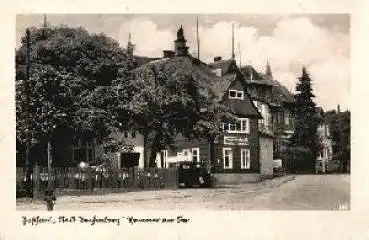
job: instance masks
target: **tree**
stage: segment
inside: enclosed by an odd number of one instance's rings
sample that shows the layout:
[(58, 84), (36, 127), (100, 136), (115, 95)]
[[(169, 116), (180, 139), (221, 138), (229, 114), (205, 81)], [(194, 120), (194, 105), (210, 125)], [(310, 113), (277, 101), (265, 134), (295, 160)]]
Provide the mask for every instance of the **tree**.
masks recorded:
[[(168, 146), (173, 147), (176, 136), (181, 135), (189, 139), (200, 138), (208, 139), (215, 136), (220, 130), (221, 119), (228, 114), (228, 109), (219, 103), (216, 97), (210, 88), (210, 83), (205, 81), (206, 75), (201, 78), (197, 74), (203, 70), (191, 62), (190, 58), (184, 57), (174, 58), (169, 61), (159, 61), (133, 71), (132, 84), (135, 88), (130, 104), (129, 108), (136, 127), (144, 136), (145, 145), (151, 142), (151, 151), (149, 159), (145, 161), (145, 165), (154, 166), (155, 164), (156, 153)], [(145, 159), (147, 155), (145, 152)]]
[(342, 172), (347, 172), (347, 166), (350, 160), (350, 111), (343, 112), (332, 110), (328, 111), (326, 115), (330, 130), (333, 142), (333, 158), (340, 162), (340, 168)]
[(313, 100), (314, 96), (312, 88), (312, 81), (304, 66), (302, 70), (302, 75), (299, 79), (299, 81), (296, 86), (295, 105), (296, 103), (295, 111), (296, 121), (295, 130), (291, 140), (292, 147), (303, 147), (309, 149), (311, 152), (311, 158), (305, 169), (310, 171), (314, 170), (315, 166), (316, 158), (321, 148), (320, 141), (317, 132), (318, 125), (321, 120), (318, 115), (316, 111), (316, 105)]
[(102, 34), (90, 34), (82, 28), (72, 28), (65, 26), (58, 27), (30, 28), (29, 50), (30, 62), (29, 78), (27, 78), (26, 64), (27, 52), (27, 37), (22, 37), (22, 45), (16, 51), (16, 78), (17, 140), (23, 144), (31, 138), (35, 141), (49, 141), (49, 157), (51, 156), (50, 141), (56, 129), (71, 129), (75, 137), (83, 139), (85, 142), (93, 140), (102, 143), (111, 131), (111, 127), (118, 126), (115, 115), (116, 93), (111, 85), (120, 72), (124, 74), (126, 66), (126, 57), (124, 51), (116, 41)]

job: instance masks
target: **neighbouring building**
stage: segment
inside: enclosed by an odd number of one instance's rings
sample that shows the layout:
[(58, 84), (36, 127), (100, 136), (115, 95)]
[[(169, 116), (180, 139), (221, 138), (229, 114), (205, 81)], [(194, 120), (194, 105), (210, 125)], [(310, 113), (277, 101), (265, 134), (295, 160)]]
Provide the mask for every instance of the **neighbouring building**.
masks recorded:
[(326, 120), (324, 111), (321, 107), (317, 107), (316, 109), (318, 115), (321, 120), (320, 124), (318, 126), (317, 133), (319, 138), (321, 142), (322, 147), (317, 158), (317, 164), (321, 166), (321, 169), (323, 173), (325, 173), (327, 169), (328, 164), (332, 159), (332, 153), (333, 155), (332, 146), (332, 136), (331, 136), (328, 122)]
[(243, 83), (243, 90), (248, 97), (248, 98), (252, 100), (252, 104), (258, 111), (261, 117), (258, 120), (256, 129), (258, 138), (259, 166), (260, 174), (264, 177), (271, 177), (273, 174), (273, 141), (274, 137), (271, 128), (271, 116), (268, 104), (268, 101), (271, 97), (272, 84), (266, 80), (262, 79), (256, 71), (250, 66), (246, 66), (242, 68), (238, 67), (234, 59), (223, 60), (219, 57), (214, 58), (214, 63), (210, 64), (214, 71), (218, 76), (227, 76), (238, 75), (238, 80)]
[(273, 78), (272, 72), (269, 64), (267, 61), (266, 71), (264, 74), (257, 71), (250, 65), (242, 67), (240, 69), (248, 85), (248, 90), (254, 103), (257, 107), (263, 118), (259, 123), (259, 130), (262, 132), (273, 136), (273, 158), (276, 159), (280, 158), (281, 152), (288, 146), (289, 140), (294, 131), (294, 96), (290, 91), (278, 81)]

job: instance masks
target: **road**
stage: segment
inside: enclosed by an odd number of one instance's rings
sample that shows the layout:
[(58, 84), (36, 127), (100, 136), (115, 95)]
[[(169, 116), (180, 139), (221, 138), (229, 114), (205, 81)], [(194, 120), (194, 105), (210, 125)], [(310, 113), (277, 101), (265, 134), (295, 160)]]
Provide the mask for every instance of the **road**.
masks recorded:
[[(349, 175), (299, 175), (295, 176), (287, 176), (265, 181), (260, 183), (248, 184), (210, 189), (186, 189), (151, 191), (133, 192), (114, 194), (109, 194), (98, 196), (66, 196), (58, 198), (54, 210), (131, 210), (138, 209), (167, 210), (196, 210), (200, 209), (211, 210), (335, 210), (339, 209), (344, 210), (349, 209), (350, 201), (350, 179)], [(45, 210), (45, 204), (39, 203), (31, 203), (24, 201), (17, 201), (17, 210)]]

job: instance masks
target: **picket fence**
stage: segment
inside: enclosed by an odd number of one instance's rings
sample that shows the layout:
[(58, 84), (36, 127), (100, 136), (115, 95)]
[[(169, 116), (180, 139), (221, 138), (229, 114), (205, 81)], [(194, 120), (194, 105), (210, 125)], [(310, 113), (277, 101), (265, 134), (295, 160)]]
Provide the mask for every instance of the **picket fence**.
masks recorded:
[[(56, 193), (60, 195), (77, 193), (78, 194), (86, 193), (89, 194), (94, 194), (112, 192), (116, 192), (133, 191), (143, 189), (178, 188), (178, 168), (167, 168), (163, 169), (159, 168), (151, 168), (146, 170), (137, 168), (114, 170), (99, 172), (89, 169), (83, 171), (77, 168), (53, 168), (50, 177), (51, 184)], [(48, 169), (44, 167), (37, 167), (33, 169), (32, 182), (33, 193), (34, 197), (43, 195), (48, 185), (49, 178)], [(26, 168), (16, 168), (17, 193), (21, 190), (25, 180), (26, 172)]]

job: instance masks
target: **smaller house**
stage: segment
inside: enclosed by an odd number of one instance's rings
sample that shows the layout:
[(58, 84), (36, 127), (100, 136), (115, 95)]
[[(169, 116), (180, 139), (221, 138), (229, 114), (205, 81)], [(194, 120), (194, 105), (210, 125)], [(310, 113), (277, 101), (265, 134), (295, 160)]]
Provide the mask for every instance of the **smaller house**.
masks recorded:
[(320, 107), (316, 108), (318, 116), (322, 119), (321, 120), (320, 124), (318, 126), (317, 132), (321, 142), (322, 146), (322, 148), (317, 158), (317, 163), (322, 165), (321, 166), (322, 172), (325, 173), (329, 162), (330, 161), (332, 160), (332, 153), (333, 155), (332, 148), (332, 137), (330, 133), (329, 126), (328, 122), (326, 121), (325, 116), (324, 110)]

